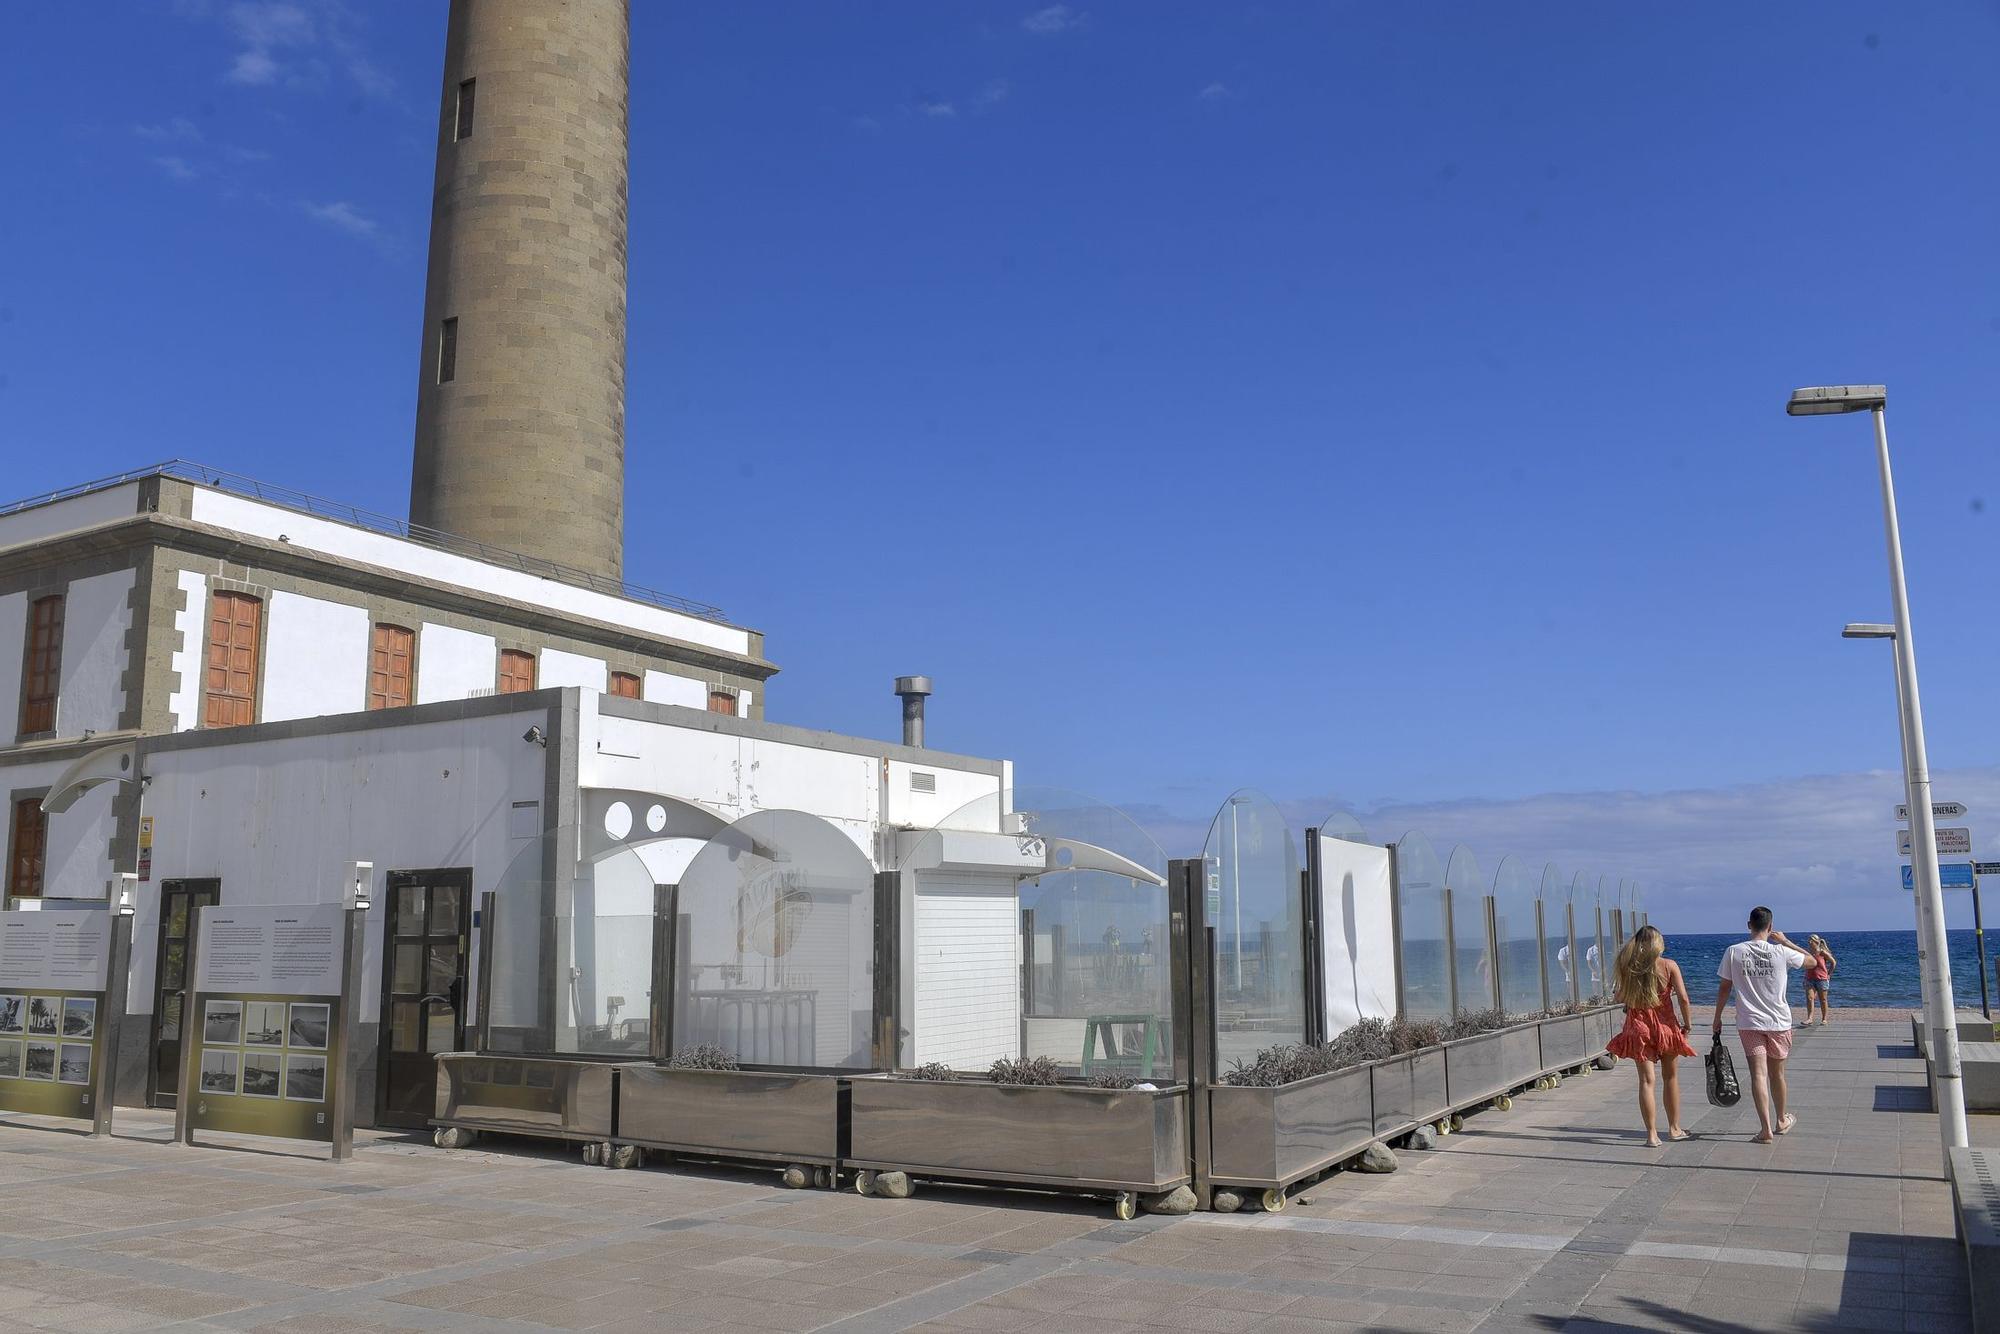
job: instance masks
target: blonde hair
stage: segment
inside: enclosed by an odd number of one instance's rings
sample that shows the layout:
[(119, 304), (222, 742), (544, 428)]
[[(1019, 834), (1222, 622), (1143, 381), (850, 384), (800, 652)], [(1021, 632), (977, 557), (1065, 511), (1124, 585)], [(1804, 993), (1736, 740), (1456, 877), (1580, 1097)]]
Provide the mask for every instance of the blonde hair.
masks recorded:
[(1642, 926), (1620, 949), (1614, 962), (1614, 982), (1617, 998), (1630, 1009), (1640, 1010), (1653, 1008), (1661, 1002), (1663, 990), (1656, 966), (1664, 951), (1663, 937), (1656, 927)]

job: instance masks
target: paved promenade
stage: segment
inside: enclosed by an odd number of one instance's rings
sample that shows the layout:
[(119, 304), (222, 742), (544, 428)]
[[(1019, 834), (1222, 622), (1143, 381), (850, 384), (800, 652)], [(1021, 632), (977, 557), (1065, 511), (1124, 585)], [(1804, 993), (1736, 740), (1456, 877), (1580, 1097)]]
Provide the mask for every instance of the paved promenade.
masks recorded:
[[(0, 1320), (6, 1327), (105, 1332), (154, 1328), (300, 1331), (515, 1329), (885, 1331), (909, 1328), (1068, 1331), (1603, 1330), (1962, 1329), (1967, 1288), (1908, 1024), (1851, 1022), (1800, 1035), (1795, 1047), (1797, 1131), (1769, 1147), (1753, 1145), (1750, 1109), (1712, 1110), (1690, 1080), (1687, 1122), (1702, 1138), (1651, 1152), (1640, 1141), (1629, 1067), (1525, 1095), (1387, 1177), (1337, 1176), (1307, 1190), (1286, 1213), (1113, 1221), (1106, 1206), (928, 1187), (908, 1202), (778, 1188), (775, 1176), (712, 1171), (604, 1171), (525, 1143), (446, 1155), (416, 1141), (369, 1137), (344, 1168), (261, 1141), (190, 1150), (169, 1144), (164, 1114), (122, 1111), (120, 1136), (107, 1144), (24, 1121), (0, 1127)], [(2000, 1125), (1978, 1122), (1975, 1140), (2000, 1143)]]

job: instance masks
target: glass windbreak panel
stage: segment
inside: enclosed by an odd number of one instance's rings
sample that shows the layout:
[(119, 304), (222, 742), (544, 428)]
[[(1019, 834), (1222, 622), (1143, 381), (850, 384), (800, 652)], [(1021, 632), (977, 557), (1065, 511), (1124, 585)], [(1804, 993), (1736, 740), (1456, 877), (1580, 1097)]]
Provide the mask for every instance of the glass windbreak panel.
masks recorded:
[[(493, 921), (481, 925), (479, 948), (491, 950), (489, 992), (481, 1000), (488, 1008), (488, 1050), (508, 1052), (644, 1057), (650, 1052), (656, 876), (636, 848), (626, 843), (587, 853), (590, 842), (577, 826), (567, 826), (519, 843), (519, 850), (492, 889), (496, 893)], [(434, 989), (448, 960), (415, 947), (397, 950), (393, 989)], [(413, 934), (422, 934), (429, 905), (413, 909)], [(453, 1020), (455, 1012), (432, 1001), (433, 1012)], [(432, 887), (430, 898), (453, 891)]]
[(1286, 821), (1273, 802), (1261, 793), (1245, 790), (1232, 795), (1219, 810), (1210, 828), (1203, 852), (1204, 918), (1214, 930), (1213, 983), (1216, 1000), (1216, 1068), (1226, 1070), (1233, 1059), (1249, 1060), (1261, 1048), (1305, 1040), (1305, 999), (1302, 894), (1295, 846)]
[(1401, 958), (1404, 1014), (1412, 1018), (1443, 1018), (1452, 1014), (1451, 971), (1448, 953), (1449, 926), (1445, 910), (1445, 870), (1427, 837), (1413, 830), (1397, 842), (1395, 867), (1398, 902), (1398, 948)]
[(1350, 812), (1336, 809), (1317, 825), (1321, 837), (1337, 838), (1356, 843), (1370, 843), (1371, 841), (1362, 825)]
[(1493, 1008), (1498, 1004), (1495, 974), (1488, 947), (1485, 901), (1490, 888), (1471, 850), (1463, 844), (1454, 849), (1446, 866), (1445, 883), (1450, 895), (1453, 941), (1453, 962), (1457, 1007), (1460, 1012)]
[(1539, 883), (1516, 857), (1504, 857), (1495, 871), (1493, 893), (1498, 966), (1502, 1009), (1513, 1015), (1527, 1015), (1543, 1010), (1542, 965), (1543, 959), (1536, 921), (1536, 906)]
[(1058, 789), (1028, 787), (985, 794), (952, 811), (927, 830), (900, 835), (895, 862), (912, 919), (905, 935), (916, 947), (902, 962), (905, 1036), (898, 1061), (911, 1065), (937, 1062), (962, 1071), (983, 1071), (1000, 1057), (1047, 1057), (1070, 1072), (1112, 1070), (1163, 1083), (1175, 1078), (1171, 923), (1166, 888), (1167, 858), (1157, 842), (1125, 813), (1098, 800)]
[(1547, 1006), (1552, 1007), (1575, 1002), (1578, 998), (1576, 986), (1575, 950), (1569, 927), (1569, 881), (1553, 862), (1544, 867), (1537, 894), (1542, 920), (1542, 950), (1547, 988)]
[(689, 862), (678, 884), (672, 1046), (716, 1045), (746, 1065), (858, 1069), (869, 1067), (874, 1023), (874, 866), (849, 833), (805, 812), (779, 809), (753, 813), (715, 834)]

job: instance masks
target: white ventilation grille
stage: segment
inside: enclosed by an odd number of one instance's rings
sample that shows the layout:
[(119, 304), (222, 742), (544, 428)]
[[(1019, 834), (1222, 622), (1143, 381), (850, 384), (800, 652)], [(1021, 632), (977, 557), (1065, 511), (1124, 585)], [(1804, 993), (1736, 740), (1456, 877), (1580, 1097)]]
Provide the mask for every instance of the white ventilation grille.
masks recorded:
[(936, 793), (936, 776), (933, 772), (912, 771), (910, 775), (910, 788), (913, 792), (926, 793)]

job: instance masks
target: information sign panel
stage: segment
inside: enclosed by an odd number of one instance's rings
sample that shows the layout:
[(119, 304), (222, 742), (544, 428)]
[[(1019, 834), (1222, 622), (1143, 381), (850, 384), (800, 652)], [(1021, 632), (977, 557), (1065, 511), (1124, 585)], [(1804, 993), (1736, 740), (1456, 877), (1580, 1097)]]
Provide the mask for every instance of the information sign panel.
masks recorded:
[[(1973, 864), (1968, 862), (1939, 863), (1940, 889), (1971, 889), (1975, 887), (1975, 878)], [(1914, 886), (1912, 866), (1904, 865), (1902, 869), (1902, 885), (1905, 891), (1912, 891)]]
[[(1940, 856), (1969, 856), (1972, 852), (1972, 838), (1970, 827), (1935, 827), (1936, 850)], [(1911, 831), (1903, 829), (1897, 831), (1898, 852), (1904, 856), (1912, 856), (1913, 838)]]
[(189, 1127), (336, 1143), (335, 1098), (347, 1068), (344, 981), (347, 971), (347, 911), (336, 904), (277, 908), (205, 908), (200, 911), (195, 953), (195, 994), (186, 1034), (193, 1091)]
[(16, 909), (0, 913), (0, 1108), (15, 1112), (94, 1119), (113, 919), (107, 911), (41, 911)]

